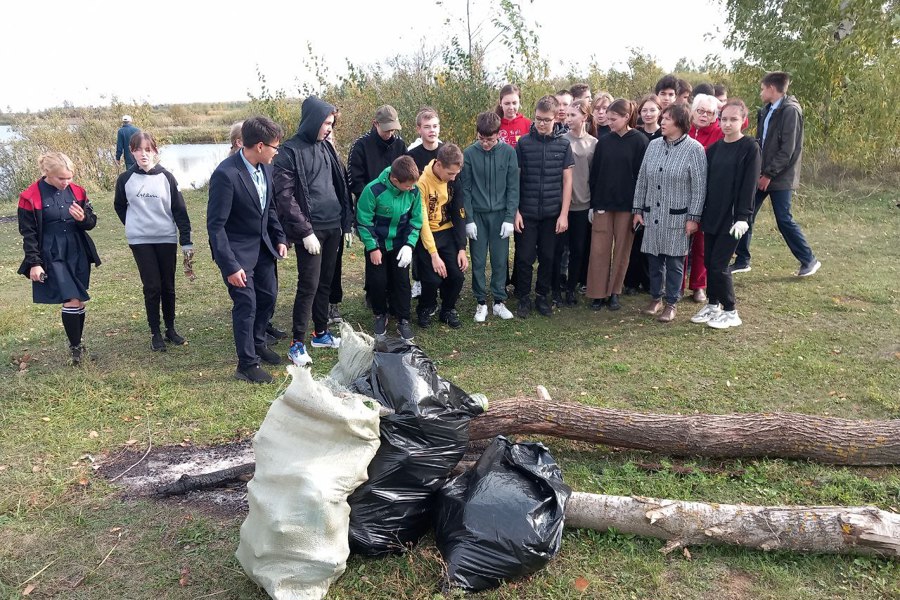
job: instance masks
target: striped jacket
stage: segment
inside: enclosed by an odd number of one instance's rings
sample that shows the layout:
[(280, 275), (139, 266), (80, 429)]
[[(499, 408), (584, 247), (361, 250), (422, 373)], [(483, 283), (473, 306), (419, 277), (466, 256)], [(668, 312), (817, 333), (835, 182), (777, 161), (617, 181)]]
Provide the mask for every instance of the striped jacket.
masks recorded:
[(672, 143), (661, 137), (651, 141), (646, 151), (638, 177), (632, 209), (632, 214), (642, 214), (646, 227), (641, 248), (642, 252), (654, 255), (685, 256), (688, 252), (689, 239), (685, 231), (686, 220), (700, 222), (706, 191), (707, 162), (704, 149), (700, 143), (685, 134)]

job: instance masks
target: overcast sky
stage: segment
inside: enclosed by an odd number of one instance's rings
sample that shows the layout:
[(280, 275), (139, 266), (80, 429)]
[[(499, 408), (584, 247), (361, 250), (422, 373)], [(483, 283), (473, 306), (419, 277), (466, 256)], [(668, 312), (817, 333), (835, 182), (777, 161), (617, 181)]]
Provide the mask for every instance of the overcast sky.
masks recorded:
[[(113, 94), (123, 100), (169, 103), (246, 100), (248, 91), (258, 92), (257, 67), (266, 75), (270, 89), (284, 89), (295, 96), (299, 81), (308, 78), (302, 62), (309, 42), (334, 75), (342, 72), (347, 59), (358, 65), (369, 64), (413, 49), (441, 43), (455, 30), (460, 31), (466, 0), (345, 0), (332, 3), (271, 0), (264, 2), (236, 2), (232, 0), (158, 0), (145, 3), (101, 0), (8, 0), (4, 5), (4, 51), (0, 63), (0, 106), (4, 111), (37, 110), (70, 102), (76, 105), (107, 104)], [(714, 0), (639, 0), (630, 14), (623, 10), (624, 2), (523, 0), (527, 21), (537, 25), (542, 48), (556, 74), (568, 71), (564, 64), (588, 65), (592, 56), (604, 68), (624, 62), (631, 46), (648, 52), (667, 70), (682, 56), (700, 62), (710, 53), (729, 56), (723, 48), (724, 20), (720, 3)], [(471, 0), (477, 22), (491, 15), (491, 0)], [(499, 63), (504, 49), (495, 43), (488, 58)]]

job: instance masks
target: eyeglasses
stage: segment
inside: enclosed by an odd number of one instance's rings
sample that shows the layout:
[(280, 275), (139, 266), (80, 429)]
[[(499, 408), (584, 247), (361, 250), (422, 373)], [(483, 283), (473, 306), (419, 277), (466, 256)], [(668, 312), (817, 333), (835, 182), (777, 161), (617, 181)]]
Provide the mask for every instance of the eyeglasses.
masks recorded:
[(716, 114), (715, 111), (711, 111), (702, 109), (698, 109), (695, 111), (697, 115), (702, 116), (713, 116)]
[(260, 142), (265, 146), (268, 147), (276, 151), (277, 152), (279, 148), (279, 146), (272, 145), (264, 142)]
[(543, 124), (547, 124), (551, 123), (556, 120), (553, 118), (545, 118), (535, 117), (535, 122)]

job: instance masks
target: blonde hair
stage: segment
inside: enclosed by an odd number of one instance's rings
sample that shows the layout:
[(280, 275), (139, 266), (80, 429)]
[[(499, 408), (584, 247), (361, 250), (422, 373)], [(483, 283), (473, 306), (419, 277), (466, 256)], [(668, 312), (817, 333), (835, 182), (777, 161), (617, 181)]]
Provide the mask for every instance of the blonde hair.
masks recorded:
[(39, 168), (43, 176), (65, 169), (74, 174), (74, 165), (70, 158), (65, 153), (53, 151), (47, 152), (41, 155), (38, 160)]
[(244, 121), (238, 121), (231, 126), (230, 133), (230, 139), (231, 147), (229, 155), (235, 154), (241, 146), (238, 145), (238, 141), (242, 141), (242, 134), (241, 129)]

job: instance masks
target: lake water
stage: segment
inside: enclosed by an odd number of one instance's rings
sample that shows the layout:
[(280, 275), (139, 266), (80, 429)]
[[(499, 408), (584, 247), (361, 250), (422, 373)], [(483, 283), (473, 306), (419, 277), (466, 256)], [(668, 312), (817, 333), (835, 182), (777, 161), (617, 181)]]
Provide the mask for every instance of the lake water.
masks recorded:
[(228, 156), (230, 144), (175, 144), (160, 146), (160, 164), (172, 173), (178, 182), (180, 187), (184, 189), (201, 187), (207, 183), (212, 173), (221, 161)]
[(0, 125), (0, 143), (4, 143), (13, 140), (17, 138), (17, 134), (13, 132), (11, 127), (7, 125)]

